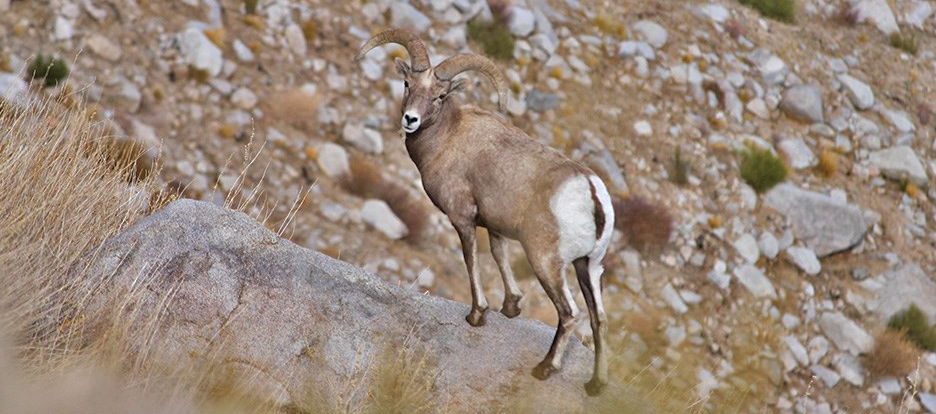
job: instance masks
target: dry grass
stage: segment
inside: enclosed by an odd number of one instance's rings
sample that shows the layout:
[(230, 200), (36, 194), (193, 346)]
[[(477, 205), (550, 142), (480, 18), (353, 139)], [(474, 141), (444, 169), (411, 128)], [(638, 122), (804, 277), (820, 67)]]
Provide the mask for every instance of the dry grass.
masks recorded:
[(623, 199), (617, 199), (613, 201), (615, 216), (615, 227), (623, 232), (627, 244), (642, 252), (651, 252), (661, 250), (669, 241), (670, 235), (673, 229), (673, 218), (664, 206), (652, 203), (642, 197), (631, 196)]
[(366, 198), (376, 198), (385, 201), (394, 213), (407, 226), (408, 232), (405, 240), (415, 243), (421, 242), (424, 238), (429, 225), (429, 210), (425, 204), (404, 187), (386, 178), (378, 166), (361, 156), (352, 156), (350, 160), (350, 175), (340, 179), (341, 184), (350, 193)]
[(319, 107), (321, 103), (321, 98), (317, 95), (313, 95), (301, 90), (292, 90), (276, 94), (271, 100), (269, 115), (274, 119), (283, 122), (301, 130), (310, 131), (316, 127), (317, 113)]
[(838, 172), (839, 164), (838, 155), (832, 151), (827, 149), (822, 151), (819, 157), (818, 169), (825, 177), (832, 177)]
[(865, 359), (864, 364), (874, 376), (900, 376), (910, 373), (916, 366), (920, 353), (919, 349), (909, 340), (903, 330), (883, 329), (875, 335), (875, 345), (871, 352)]
[(919, 42), (916, 35), (912, 34), (905, 34), (898, 32), (890, 34), (889, 45), (893, 47), (901, 50), (911, 55), (916, 55), (919, 46)]
[(836, 11), (832, 16), (832, 20), (840, 24), (847, 26), (853, 26), (857, 25), (858, 21), (858, 13), (856, 9), (846, 2), (841, 4)]

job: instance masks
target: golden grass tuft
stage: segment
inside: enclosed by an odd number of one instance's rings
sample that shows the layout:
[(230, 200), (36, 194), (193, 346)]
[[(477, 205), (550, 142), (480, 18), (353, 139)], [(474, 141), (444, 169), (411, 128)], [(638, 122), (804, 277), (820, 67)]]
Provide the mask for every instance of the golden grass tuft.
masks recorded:
[(822, 151), (819, 157), (818, 169), (825, 177), (832, 177), (838, 172), (839, 164), (838, 155), (832, 150), (827, 149)]
[(909, 373), (916, 367), (921, 351), (908, 339), (904, 330), (883, 329), (875, 335), (875, 345), (871, 352), (866, 356), (864, 364), (874, 376), (901, 376)]
[(227, 33), (224, 28), (219, 28), (215, 29), (209, 29), (204, 31), (205, 36), (214, 44), (219, 47), (223, 47), (224, 43)]
[(308, 131), (316, 128), (317, 122), (317, 115), (318, 109), (321, 104), (321, 97), (317, 95), (313, 95), (301, 90), (292, 90), (276, 94), (270, 101), (271, 103), (269, 114), (271, 118), (288, 124), (298, 129)]

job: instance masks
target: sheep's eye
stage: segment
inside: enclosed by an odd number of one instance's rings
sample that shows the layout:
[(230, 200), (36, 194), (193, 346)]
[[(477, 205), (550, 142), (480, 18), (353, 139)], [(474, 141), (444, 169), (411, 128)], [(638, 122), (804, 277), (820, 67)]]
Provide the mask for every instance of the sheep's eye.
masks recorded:
[(448, 95), (444, 93), (440, 95), (436, 98), (439, 100), (446, 99), (444, 98)]
[(409, 88), (409, 84), (408, 81), (404, 81), (404, 86), (407, 90)]

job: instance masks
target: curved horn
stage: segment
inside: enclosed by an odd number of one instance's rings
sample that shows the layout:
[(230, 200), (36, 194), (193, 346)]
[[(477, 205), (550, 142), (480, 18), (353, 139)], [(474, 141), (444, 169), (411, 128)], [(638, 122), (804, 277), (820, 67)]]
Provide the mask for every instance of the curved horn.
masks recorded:
[(455, 76), (462, 72), (470, 70), (474, 70), (483, 74), (494, 84), (499, 96), (499, 108), (503, 111), (506, 107), (509, 87), (507, 81), (501, 70), (489, 59), (483, 56), (475, 54), (463, 54), (450, 57), (439, 64), (434, 70), (436, 77), (442, 80), (450, 80)]
[(374, 48), (389, 43), (396, 43), (404, 46), (411, 58), (411, 65), (413, 70), (419, 72), (426, 70), (430, 67), (428, 52), (424, 44), (414, 32), (403, 29), (389, 29), (379, 33), (366, 42), (359, 50), (354, 59), (359, 61), (369, 51)]

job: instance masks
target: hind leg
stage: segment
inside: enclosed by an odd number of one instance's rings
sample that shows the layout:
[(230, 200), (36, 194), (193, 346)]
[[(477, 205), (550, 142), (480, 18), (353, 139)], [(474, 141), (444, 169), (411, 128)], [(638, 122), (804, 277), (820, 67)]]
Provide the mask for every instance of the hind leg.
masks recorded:
[(559, 320), (555, 336), (549, 351), (543, 360), (534, 368), (532, 375), (538, 379), (544, 380), (561, 367), (562, 358), (571, 334), (575, 316), (578, 312), (577, 306), (573, 300), (562, 271), (565, 265), (559, 257), (558, 253), (553, 251), (537, 254), (527, 250), (532, 265), (537, 277), (557, 310)]
[(505, 290), (505, 295), (501, 313), (510, 318), (516, 317), (521, 311), (518, 304), (522, 296), (522, 294), (516, 282), (507, 257), (507, 239), (489, 230), (489, 236), (492, 254), (498, 267), (502, 277)]
[(595, 351), (594, 369), (592, 379), (585, 386), (587, 393), (592, 396), (598, 395), (607, 383), (607, 362), (605, 338), (607, 329), (606, 325), (607, 321), (601, 300), (601, 289), (600, 278), (603, 270), (600, 265), (593, 265), (588, 257), (582, 257), (573, 262), (578, 280), (588, 308), (590, 319)]

